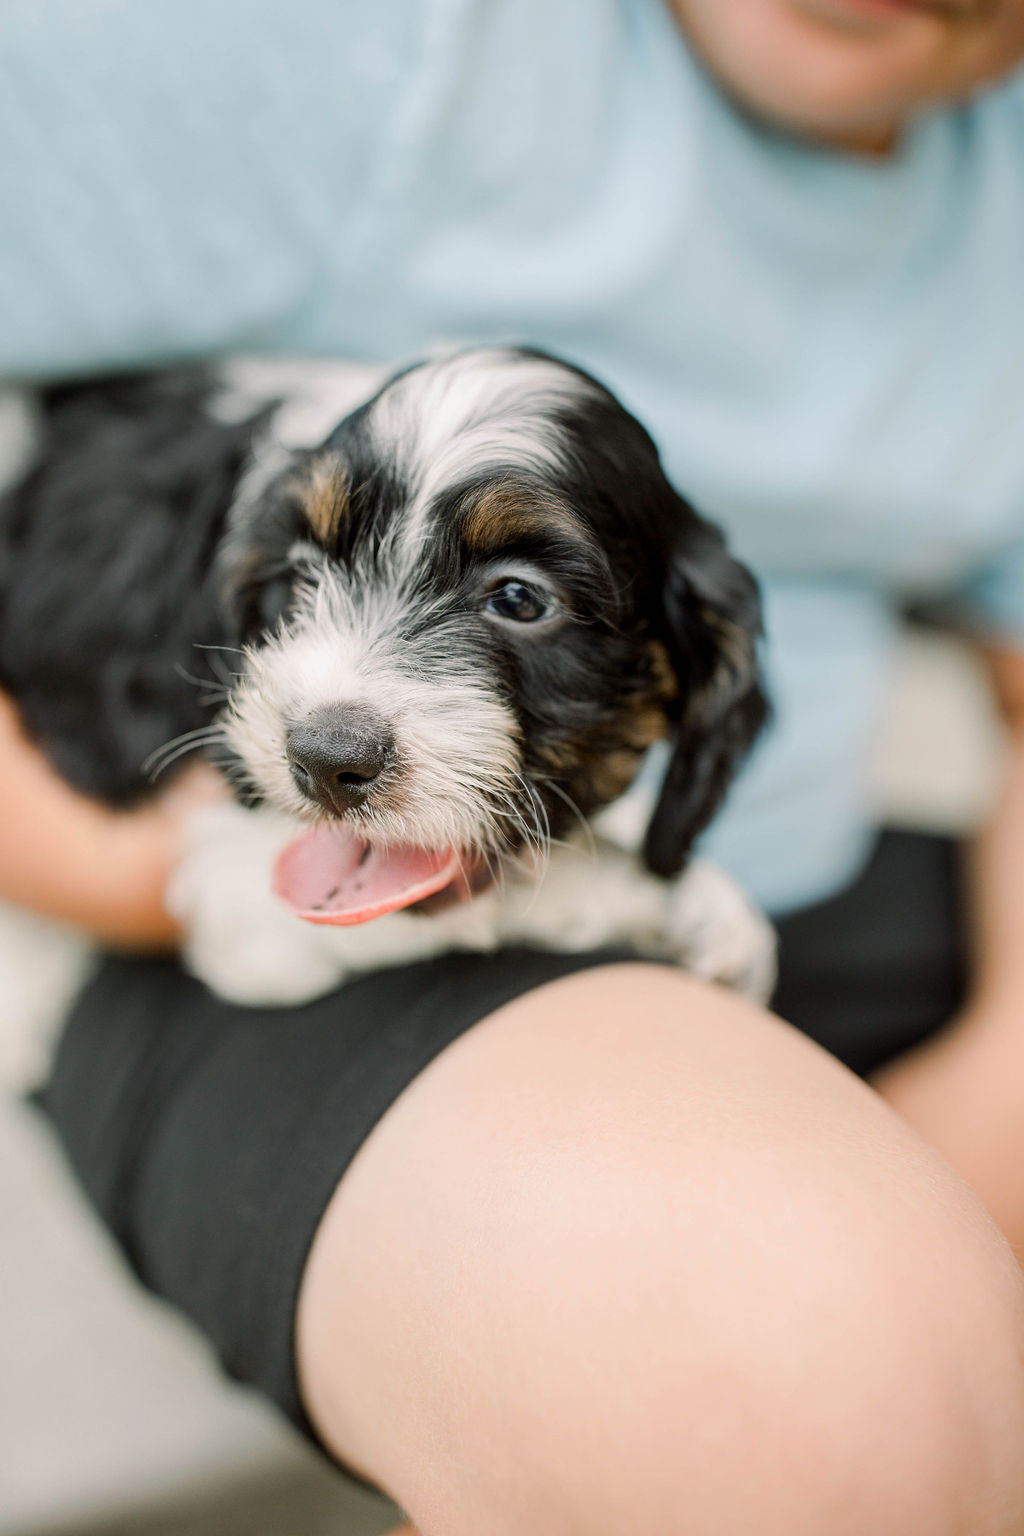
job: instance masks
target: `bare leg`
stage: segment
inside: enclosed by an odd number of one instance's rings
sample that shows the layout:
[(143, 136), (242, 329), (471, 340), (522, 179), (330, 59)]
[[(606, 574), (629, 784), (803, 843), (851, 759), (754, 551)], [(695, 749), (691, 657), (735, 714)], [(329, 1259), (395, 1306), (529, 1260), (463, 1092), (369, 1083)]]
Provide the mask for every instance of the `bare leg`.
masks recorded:
[(549, 985), (508, 1006), (448, 1048), (401, 1096), (363, 1148), (331, 1203), (311, 1252), (298, 1313), (298, 1356), (309, 1408), (328, 1445), (395, 1496), (424, 1536), (734, 1536), (1014, 1536), (1024, 1528), (1024, 1306), (1020, 1275), (1003, 1241), (967, 1188), (862, 1084), (795, 1032), (732, 996), (665, 969), (637, 965), (593, 970)]

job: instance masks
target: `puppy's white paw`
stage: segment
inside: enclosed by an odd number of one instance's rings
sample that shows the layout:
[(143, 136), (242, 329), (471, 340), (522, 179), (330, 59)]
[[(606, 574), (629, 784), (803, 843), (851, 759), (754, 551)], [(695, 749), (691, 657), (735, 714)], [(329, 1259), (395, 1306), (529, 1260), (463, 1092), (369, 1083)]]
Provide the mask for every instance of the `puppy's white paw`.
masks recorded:
[(732, 878), (710, 862), (694, 860), (670, 893), (668, 916), (669, 936), (685, 969), (701, 978), (723, 983), (754, 1002), (767, 1003), (776, 981), (776, 939), (773, 927)]
[(168, 887), (167, 906), (186, 928), (183, 956), (190, 970), (218, 994), (232, 1002), (260, 1006), (296, 1005), (323, 994), (340, 984), (347, 968), (333, 936), (293, 915), (274, 895), (270, 885), (274, 859), (296, 828), (292, 822), (269, 813), (248, 811), (230, 801), (202, 807), (187, 820), (183, 835), (182, 857)]
[(335, 989), (345, 978), (345, 968), (338, 958), (316, 944), (311, 944), (290, 925), (303, 921), (283, 912), (283, 921), (257, 920), (251, 915), (242, 923), (206, 919), (194, 923), (183, 949), (183, 960), (195, 975), (226, 1001), (257, 1007), (281, 1007), (302, 1004)]

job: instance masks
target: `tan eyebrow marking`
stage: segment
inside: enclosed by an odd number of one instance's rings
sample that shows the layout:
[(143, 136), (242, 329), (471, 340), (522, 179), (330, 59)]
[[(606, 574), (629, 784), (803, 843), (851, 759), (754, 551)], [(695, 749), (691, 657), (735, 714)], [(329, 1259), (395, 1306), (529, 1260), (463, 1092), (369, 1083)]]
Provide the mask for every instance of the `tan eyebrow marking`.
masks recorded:
[(328, 544), (336, 537), (350, 506), (350, 479), (345, 466), (335, 454), (325, 453), (313, 461), (309, 469), (299, 482), (297, 489), (306, 519), (315, 536), (321, 543)]
[(528, 491), (513, 483), (498, 482), (485, 490), (464, 515), (463, 536), (470, 549), (479, 554), (493, 553), (519, 538), (554, 533), (580, 541), (588, 540), (587, 530), (573, 512), (561, 502), (540, 492)]
[(669, 656), (666, 646), (660, 640), (651, 640), (646, 647), (650, 668), (653, 698), (660, 704), (666, 704), (676, 699), (679, 692), (679, 682)]

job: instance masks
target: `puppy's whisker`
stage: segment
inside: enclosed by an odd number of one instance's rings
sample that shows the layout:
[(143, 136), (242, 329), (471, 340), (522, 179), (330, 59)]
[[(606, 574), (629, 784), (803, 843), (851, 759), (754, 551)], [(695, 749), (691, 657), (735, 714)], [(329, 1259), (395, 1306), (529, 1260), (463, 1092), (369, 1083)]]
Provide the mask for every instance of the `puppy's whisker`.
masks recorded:
[(456, 850), (455, 861), (458, 868), (459, 878), (467, 889), (471, 889), (471, 883), (466, 873), (465, 867), (461, 853)]
[(172, 761), (190, 752), (210, 747), (216, 744), (219, 738), (215, 736), (199, 737), (192, 740), (180, 743), (175, 746), (162, 749), (158, 754), (154, 753), (147, 761), (146, 772), (160, 772)]
[(496, 804), (492, 808), (492, 814), (512, 823), (513, 828), (519, 832), (528, 846), (536, 846), (539, 836), (539, 829), (535, 810), (530, 799), (529, 786), (516, 776), (522, 788), (525, 810), (532, 814), (529, 821), (521, 803), (510, 792), (501, 796), (503, 808)]
[[(508, 843), (512, 845), (516, 839), (528, 849), (536, 849), (536, 832), (516, 809), (505, 811), (495, 808), (492, 813), (498, 819), (509, 822)], [(503, 870), (508, 866), (520, 868), (524, 867), (522, 853), (513, 853), (511, 847), (503, 854), (494, 850), (494, 857), (499, 860), (499, 867)]]
[(215, 653), (210, 656), (210, 665), (218, 680), (227, 688), (231, 688), (244, 674), (240, 671), (234, 670), (227, 666), (221, 657)]
[(590, 852), (595, 858), (598, 850), (595, 836), (592, 827), (579, 806), (554, 780), (549, 779), (545, 781), (547, 788), (557, 795), (567, 806), (579, 822)]
[(503, 892), (505, 884), (505, 866), (504, 861), (500, 860), (494, 851), (486, 848), (481, 851), (481, 855), (488, 878), (489, 883), (496, 886)]
[(177, 676), (203, 690), (197, 702), (206, 707), (222, 704), (230, 698), (233, 689), (244, 673), (229, 668), (219, 652), (225, 650), (236, 651), (234, 647), (206, 645), (195, 643), (194, 648), (208, 653), (205, 658), (210, 668), (211, 676), (198, 677), (178, 662), (175, 666)]
[(181, 663), (175, 663), (174, 670), (178, 677), (198, 688), (206, 690), (211, 697), (216, 696), (222, 699), (228, 696), (230, 689), (230, 679), (222, 674), (219, 678), (205, 677), (198, 677), (191, 673)]
[(534, 785), (518, 773), (514, 775), (522, 789), (526, 800), (526, 804), (533, 817), (533, 834), (527, 837), (528, 843), (532, 843), (544, 864), (548, 859), (552, 842), (550, 823), (546, 808)]
[(520, 855), (516, 862), (518, 873), (530, 883), (531, 895), (523, 914), (524, 918), (529, 916), (542, 893), (550, 866), (551, 841), (549, 836), (544, 846), (537, 845), (535, 849), (536, 857), (527, 862), (524, 854)]
[(538, 861), (543, 864), (549, 859), (552, 842), (550, 827), (543, 804), (532, 796), (528, 804), (532, 819), (528, 824), (524, 819), (522, 823), (526, 848), (533, 856), (530, 867), (535, 868)]
[(142, 765), (144, 769), (152, 762), (159, 759), (164, 753), (175, 749), (181, 745), (195, 742), (203, 738), (215, 739), (221, 735), (220, 727), (215, 725), (204, 725), (172, 738), (157, 748), (150, 754)]
[(223, 734), (219, 725), (201, 727), (174, 738), (153, 751), (141, 764), (141, 770), (152, 782), (173, 762), (182, 756), (199, 749), (213, 746), (223, 741)]
[(189, 747), (180, 749), (166, 759), (155, 769), (150, 772), (148, 777), (151, 784), (155, 784), (160, 777), (178, 760), (188, 756), (197, 749)]
[(547, 809), (535, 785), (524, 780), (524, 784), (528, 790), (530, 804), (533, 809), (537, 828), (537, 839), (538, 847), (546, 859), (549, 855), (552, 839), (550, 820)]

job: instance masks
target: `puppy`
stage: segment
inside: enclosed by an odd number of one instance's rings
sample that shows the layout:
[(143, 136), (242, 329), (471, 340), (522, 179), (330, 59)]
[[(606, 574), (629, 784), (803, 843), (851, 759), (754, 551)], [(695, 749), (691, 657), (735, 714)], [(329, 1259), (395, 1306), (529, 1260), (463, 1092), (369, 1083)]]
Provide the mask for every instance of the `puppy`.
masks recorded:
[[(433, 359), (394, 375), (318, 364), (235, 364), (57, 387), (40, 400), (35, 464), (0, 501), (0, 684), (17, 702), (27, 729), (71, 785), (116, 807), (137, 804), (188, 754), (204, 750), (231, 782), (236, 797), (193, 817), (169, 900), (187, 929), (186, 959), (197, 973), (228, 999), (269, 1004), (300, 1001), (334, 987), (347, 973), (451, 949), (530, 941), (564, 949), (627, 942), (762, 995), (771, 983), (771, 947), (765, 926), (723, 876), (686, 860), (766, 716), (757, 662), (759, 607), (754, 580), (665, 479), (653, 441), (605, 388), (581, 371), (533, 350), (479, 348)], [(643, 837), (642, 861), (591, 832), (591, 818), (627, 792), (653, 743), (670, 742), (667, 768)]]

